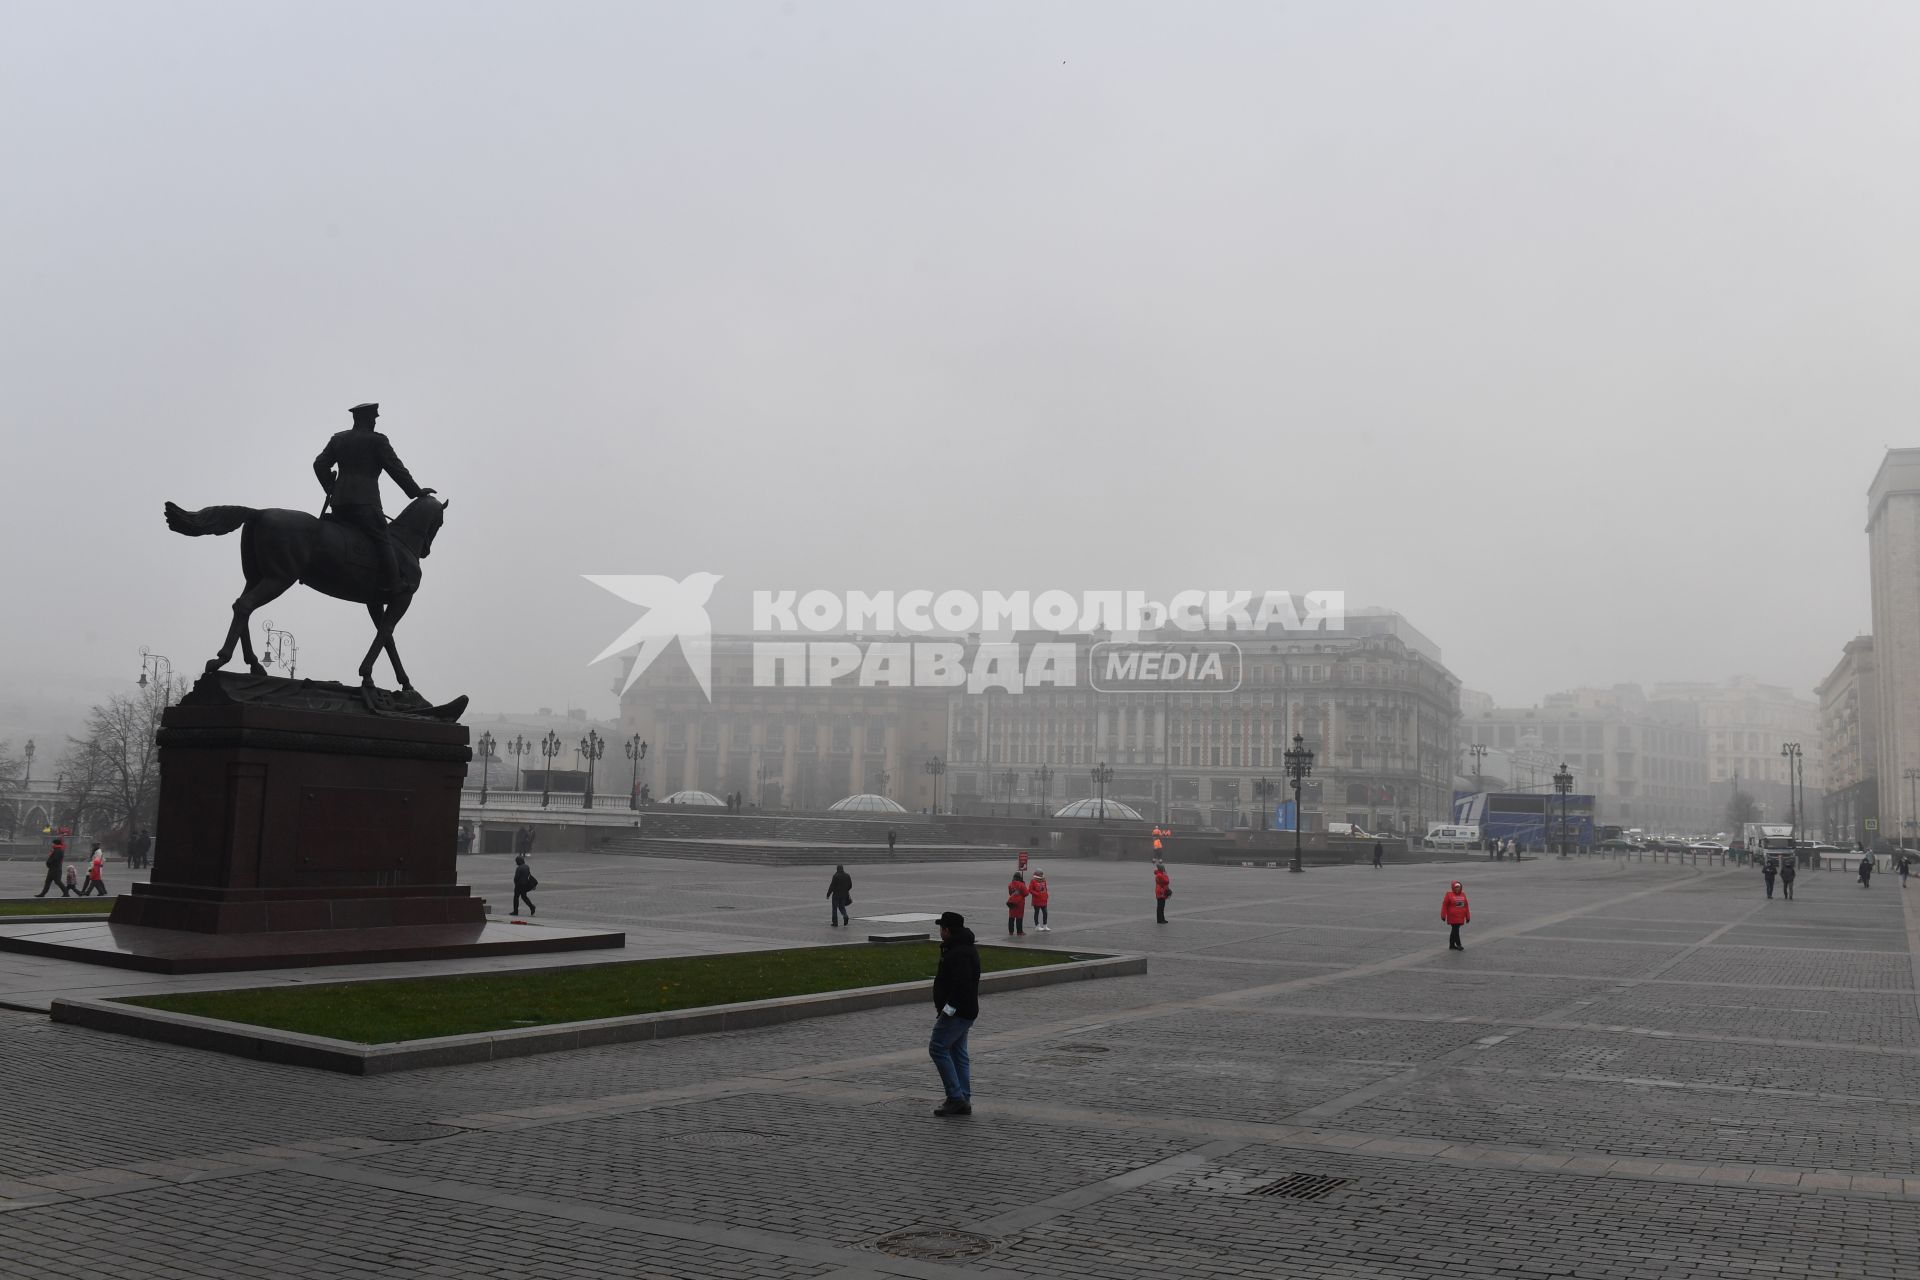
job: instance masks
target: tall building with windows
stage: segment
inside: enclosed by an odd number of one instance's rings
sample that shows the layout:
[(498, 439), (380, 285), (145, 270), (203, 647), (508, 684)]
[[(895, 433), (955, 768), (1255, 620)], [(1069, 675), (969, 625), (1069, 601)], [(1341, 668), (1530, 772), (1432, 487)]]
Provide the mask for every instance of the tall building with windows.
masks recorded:
[(1639, 685), (1626, 684), (1603, 688), (1581, 688), (1554, 694), (1534, 708), (1493, 708), (1461, 723), (1462, 742), (1486, 745), (1490, 758), (1505, 756), (1510, 792), (1551, 794), (1553, 775), (1564, 762), (1574, 777), (1574, 791), (1595, 796), (1595, 822), (1665, 834), (1702, 834), (1720, 830), (1724, 821), (1715, 811), (1708, 784), (1705, 736), (1692, 709), (1649, 699)]
[(1823, 810), (1823, 834), (1827, 840), (1849, 846), (1856, 841), (1870, 844), (1882, 837), (1891, 838), (1899, 833), (1897, 821), (1892, 830), (1868, 830), (1867, 821), (1878, 823), (1878, 721), (1877, 676), (1873, 636), (1858, 636), (1846, 645), (1838, 665), (1816, 689), (1820, 700), (1822, 752), (1826, 783)]
[(1667, 682), (1653, 686), (1654, 700), (1693, 706), (1706, 733), (1710, 777), (1717, 801), (1723, 810), (1735, 787), (1755, 798), (1768, 821), (1789, 822), (1799, 801), (1789, 786), (1788, 759), (1782, 755), (1783, 743), (1799, 743), (1807, 813), (1800, 815), (1803, 832), (1818, 831), (1824, 773), (1819, 704), (1784, 687), (1764, 684), (1745, 675), (1718, 682)]
[[(621, 733), (652, 741), (651, 772), (656, 797), (680, 789), (740, 792), (763, 808), (819, 809), (855, 791), (878, 791), (911, 808), (958, 810), (1035, 813), (1103, 793), (1153, 819), (1189, 825), (1258, 826), (1284, 796), (1284, 751), (1296, 733), (1317, 756), (1301, 798), (1305, 830), (1344, 820), (1377, 831), (1423, 831), (1425, 822), (1448, 817), (1460, 688), (1432, 642), (1396, 613), (1350, 612), (1342, 632), (1182, 632), (1164, 637), (1177, 644), (1232, 644), (1238, 657), (1231, 687), (1097, 689), (1089, 680), (1095, 646), (1110, 636), (1028, 632), (1014, 638), (1024, 655), (1040, 643), (1072, 644), (1079, 677), (1072, 686), (974, 692), (938, 687), (863, 687), (850, 675), (825, 688), (755, 683), (753, 636), (715, 637), (711, 701), (700, 689), (676, 649), (658, 659), (622, 698)], [(961, 645), (970, 665), (980, 637), (817, 637), (820, 641), (947, 641)], [(1103, 788), (1093, 773), (1102, 764), (1113, 771)], [(936, 758), (945, 766), (938, 776), (925, 769)]]
[(1868, 528), (1874, 655), (1877, 677), (1877, 790), (1883, 837), (1898, 835), (1910, 840), (1920, 833), (1916, 826), (1915, 779), (1920, 779), (1920, 447), (1888, 450), (1868, 490)]

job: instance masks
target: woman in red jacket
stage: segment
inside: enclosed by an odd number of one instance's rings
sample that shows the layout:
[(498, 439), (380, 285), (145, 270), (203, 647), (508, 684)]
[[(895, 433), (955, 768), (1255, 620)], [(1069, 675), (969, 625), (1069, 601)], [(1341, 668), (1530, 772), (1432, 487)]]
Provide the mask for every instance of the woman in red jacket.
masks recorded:
[(1008, 935), (1018, 934), (1024, 937), (1024, 918), (1026, 901), (1029, 895), (1029, 890), (1021, 874), (1017, 871), (1008, 885), (1007, 907), (1009, 912), (1008, 927)]
[(1048, 909), (1050, 898), (1050, 890), (1043, 870), (1035, 869), (1029, 888), (1029, 896), (1033, 907), (1036, 924), (1036, 931), (1050, 931), (1048, 920)]
[(1453, 881), (1449, 892), (1443, 897), (1442, 918), (1451, 928), (1449, 947), (1455, 950), (1465, 950), (1460, 938), (1460, 927), (1471, 920), (1468, 899), (1463, 890), (1461, 882)]
[(1165, 902), (1170, 895), (1170, 879), (1162, 863), (1156, 861), (1154, 873), (1156, 908), (1156, 919), (1158, 923), (1166, 923)]

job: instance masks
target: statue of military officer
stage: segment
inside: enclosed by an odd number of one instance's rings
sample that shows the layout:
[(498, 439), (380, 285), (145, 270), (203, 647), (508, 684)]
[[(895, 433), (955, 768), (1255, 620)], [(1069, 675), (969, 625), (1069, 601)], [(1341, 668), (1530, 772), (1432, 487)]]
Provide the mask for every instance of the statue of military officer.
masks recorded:
[(377, 552), (383, 592), (390, 594), (398, 589), (398, 568), (380, 498), (380, 475), (385, 471), (410, 499), (436, 492), (418, 485), (397, 456), (388, 438), (374, 427), (380, 410), (377, 403), (362, 403), (351, 408), (353, 427), (334, 434), (314, 463), (314, 472), (327, 493), (335, 518), (367, 532)]

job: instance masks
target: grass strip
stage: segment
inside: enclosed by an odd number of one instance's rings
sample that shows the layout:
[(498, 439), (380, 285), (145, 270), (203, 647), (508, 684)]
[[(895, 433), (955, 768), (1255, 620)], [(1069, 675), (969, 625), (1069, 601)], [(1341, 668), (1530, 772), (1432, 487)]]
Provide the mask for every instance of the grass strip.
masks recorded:
[(114, 904), (114, 898), (91, 896), (85, 899), (71, 898), (50, 898), (43, 900), (0, 900), (0, 916), (72, 915), (109, 912)]
[[(123, 1003), (365, 1044), (377, 1044), (642, 1014), (915, 981), (930, 983), (939, 958), (937, 943), (878, 945), (863, 944), (683, 957), (428, 978), (185, 993), (125, 998)], [(993, 972), (1063, 963), (1095, 956), (981, 946), (982, 971)]]

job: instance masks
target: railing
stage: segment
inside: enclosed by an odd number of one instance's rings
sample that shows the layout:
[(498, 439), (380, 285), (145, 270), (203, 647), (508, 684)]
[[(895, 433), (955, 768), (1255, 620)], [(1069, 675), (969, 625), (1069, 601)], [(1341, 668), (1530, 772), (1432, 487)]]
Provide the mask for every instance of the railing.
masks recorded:
[[(461, 791), (461, 808), (488, 809), (542, 809), (542, 791), (489, 788), (483, 805), (481, 789), (468, 786)], [(549, 812), (588, 811), (581, 792), (552, 792), (547, 795), (544, 809)], [(593, 812), (620, 810), (625, 811), (631, 807), (628, 796), (620, 792), (605, 794), (596, 792), (591, 808)]]

